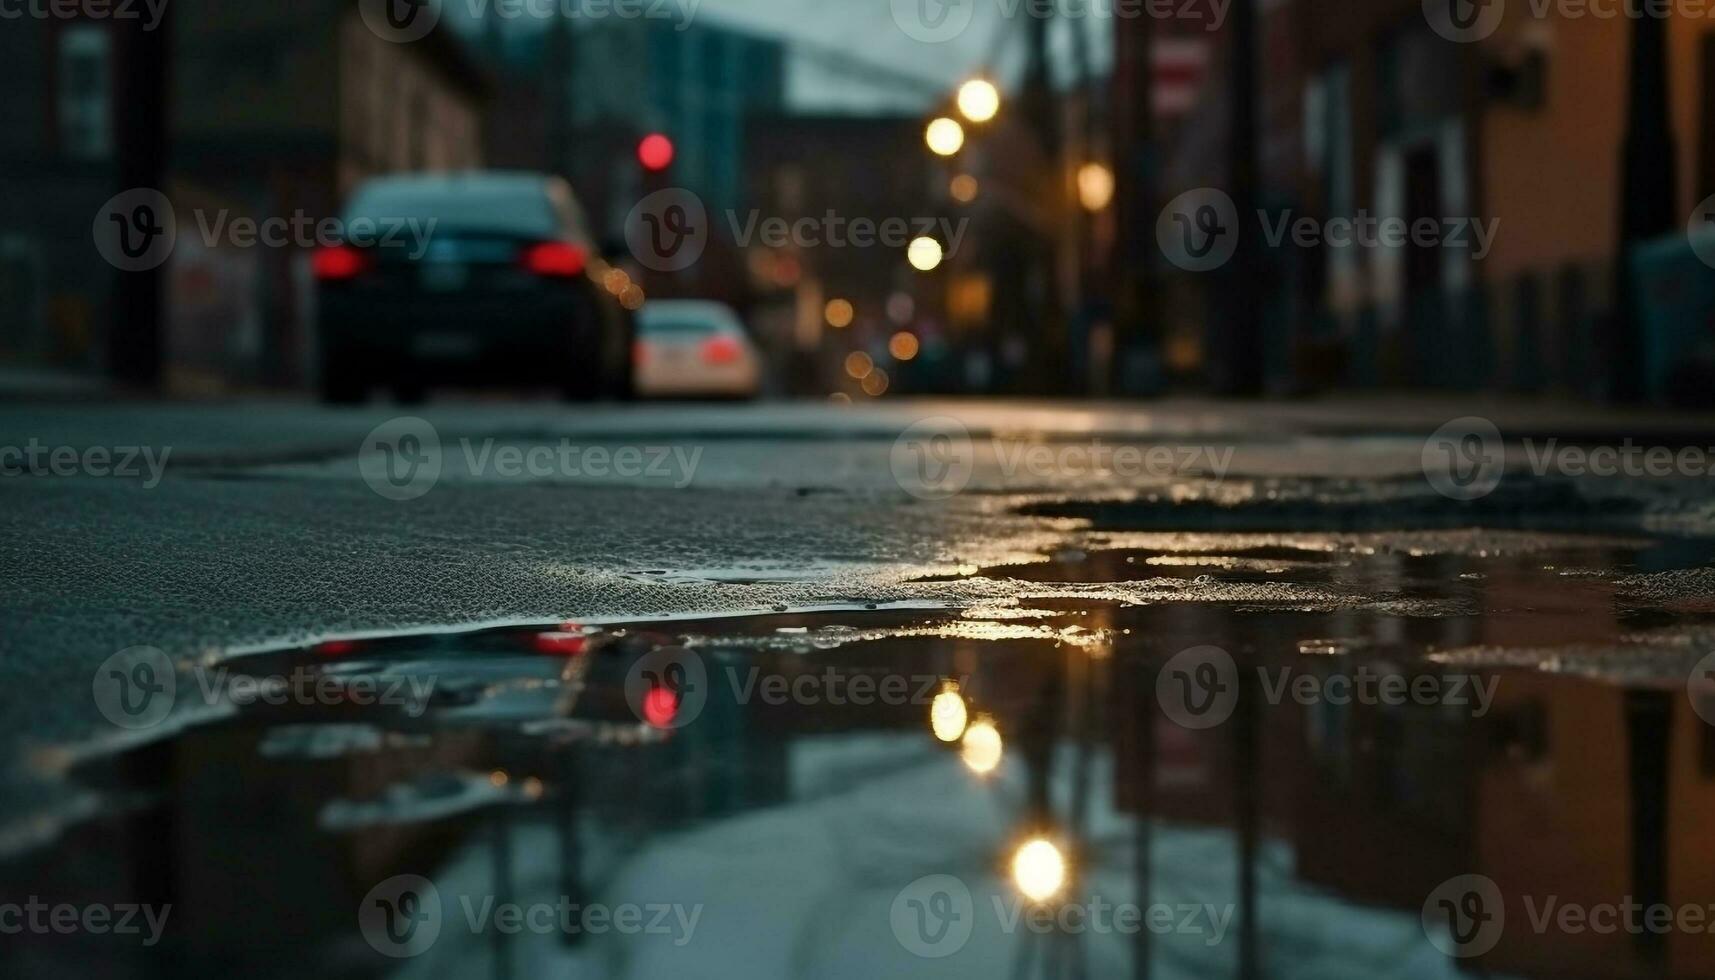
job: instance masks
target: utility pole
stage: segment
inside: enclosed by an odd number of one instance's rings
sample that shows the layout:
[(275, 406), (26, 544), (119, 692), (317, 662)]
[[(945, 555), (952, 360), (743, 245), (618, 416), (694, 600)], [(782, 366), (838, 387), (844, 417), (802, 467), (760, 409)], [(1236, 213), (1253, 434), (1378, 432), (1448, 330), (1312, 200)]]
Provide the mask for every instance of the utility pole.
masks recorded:
[(1115, 271), (1116, 356), (1134, 349), (1142, 342), (1160, 347), (1160, 336), (1153, 290), (1155, 202), (1157, 155), (1154, 140), (1154, 29), (1152, 17), (1116, 19), (1113, 23), (1115, 45), (1111, 103), (1116, 191), (1114, 202), (1116, 225), (1112, 267)]
[(1237, 911), (1238, 953), (1237, 974), (1240, 980), (1257, 980), (1261, 975), (1261, 964), (1257, 867), (1260, 862), (1263, 716), (1259, 705), (1261, 690), (1252, 687), (1243, 679), (1248, 675), (1240, 671), (1240, 687), (1230, 728), (1234, 741), (1234, 771), (1235, 827), (1238, 840)]
[[(123, 82), (115, 86), (115, 174), (119, 191), (150, 187), (165, 194), (169, 152), (169, 34), (173, 20), (171, 9), (163, 9), (158, 22), (149, 29), (143, 19), (113, 19), (115, 79)], [(109, 376), (116, 382), (145, 389), (159, 388), (162, 372), (167, 264), (143, 271), (116, 272), (107, 346)]]
[[(1639, 690), (1626, 692), (1624, 704), (1628, 741), (1629, 803), (1631, 858), (1631, 894), (1645, 909), (1664, 905), (1669, 898), (1671, 858), (1668, 846), (1668, 815), (1672, 812), (1669, 779), (1673, 726), (1673, 702), (1665, 692)], [(1662, 934), (1645, 929), (1634, 938), (1634, 948), (1646, 967), (1646, 975), (1661, 975), (1666, 962), (1667, 947)]]
[[(1113, 370), (1114, 296), (1111, 240), (1104, 240), (1100, 209), (1086, 209), (1081, 186), (1074, 206), (1070, 208), (1077, 266), (1075, 320), (1082, 335), (1073, 393), (1081, 395), (1107, 395), (1112, 389)], [(1076, 175), (1082, 173), (1084, 167), (1099, 165), (1104, 157), (1112, 170), (1112, 139), (1105, 139), (1102, 113), (1107, 109), (1107, 93), (1096, 70), (1085, 20), (1072, 21), (1073, 54), (1082, 106), (1076, 153), (1070, 161)], [(1096, 355), (1100, 347), (1109, 351), (1101, 378), (1095, 376)]]
[[(1028, 328), (1035, 336), (1033, 359), (1039, 370), (1035, 387), (1049, 393), (1060, 393), (1067, 387), (1065, 328), (1055, 260), (1064, 224), (1056, 221), (1048, 232), (1024, 231), (1025, 240), (1030, 241), (1027, 292), (1028, 307), (1036, 311)], [(1067, 208), (1076, 206), (1065, 200), (1061, 179), (1061, 143), (1057, 109), (1048, 66), (1048, 37), (1051, 20), (1048, 16), (1027, 17), (1027, 63), (1021, 101), (1022, 118), (1036, 138), (1048, 187), (1059, 197), (1052, 214), (1067, 215)]]
[(1025, 121), (1035, 135), (1045, 157), (1056, 160), (1060, 147), (1059, 129), (1048, 65), (1048, 34), (1051, 21), (1048, 17), (1031, 16), (1027, 19), (1028, 33), (1027, 65), (1023, 85), (1021, 108)]
[(1621, 172), (1619, 237), (1614, 258), (1614, 311), (1610, 318), (1609, 354), (1612, 367), (1610, 398), (1627, 403), (1642, 398), (1641, 321), (1637, 314), (1637, 285), (1629, 262), (1632, 245), (1672, 231), (1675, 222), (1676, 160), (1668, 116), (1666, 18), (1644, 16), (1632, 18), (1628, 100)]
[(572, 65), (572, 41), (566, 17), (558, 11), (550, 23), (544, 67), (545, 106), (548, 116), (546, 137), (549, 172), (570, 178), (571, 174), (570, 146), (571, 108), (569, 101), (570, 76)]
[(1262, 244), (1255, 228), (1259, 192), (1260, 166), (1257, 139), (1257, 61), (1260, 55), (1257, 40), (1257, 0), (1234, 0), (1231, 11), (1232, 46), (1230, 51), (1229, 188), (1238, 218), (1237, 249), (1227, 268), (1229, 276), (1223, 299), (1226, 306), (1225, 330), (1220, 333), (1224, 349), (1219, 354), (1222, 370), (1216, 384), (1224, 393), (1238, 395), (1260, 394), (1263, 381), (1261, 315), (1265, 288), (1259, 250)]

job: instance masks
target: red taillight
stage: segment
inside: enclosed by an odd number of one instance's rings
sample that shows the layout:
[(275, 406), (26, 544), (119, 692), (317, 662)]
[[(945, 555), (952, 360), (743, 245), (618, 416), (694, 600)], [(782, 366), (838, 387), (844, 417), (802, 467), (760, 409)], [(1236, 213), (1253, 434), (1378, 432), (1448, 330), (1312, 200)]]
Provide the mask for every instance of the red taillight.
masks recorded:
[(528, 247), (523, 254), (523, 265), (531, 273), (546, 277), (572, 277), (582, 274), (586, 266), (587, 257), (583, 249), (561, 242), (545, 242)]
[(632, 346), (632, 357), (634, 365), (642, 365), (647, 362), (649, 354), (648, 344), (643, 341), (635, 341)]
[(706, 364), (729, 364), (738, 361), (743, 353), (741, 345), (733, 338), (725, 336), (712, 338), (704, 342), (701, 348), (701, 357)]
[(567, 657), (575, 657), (585, 652), (591, 639), (589, 633), (583, 625), (573, 621), (565, 621), (555, 630), (534, 633), (529, 638), (529, 643), (538, 653)]
[(679, 697), (671, 688), (664, 686), (652, 686), (645, 695), (642, 703), (644, 718), (651, 726), (660, 729), (670, 728), (678, 715)]
[(324, 281), (336, 281), (352, 279), (366, 271), (370, 266), (369, 258), (364, 252), (350, 245), (334, 245), (317, 249), (312, 256), (312, 270), (315, 278)]
[(537, 652), (550, 655), (569, 657), (581, 655), (588, 646), (588, 637), (578, 633), (556, 632), (544, 632), (533, 635), (532, 646)]

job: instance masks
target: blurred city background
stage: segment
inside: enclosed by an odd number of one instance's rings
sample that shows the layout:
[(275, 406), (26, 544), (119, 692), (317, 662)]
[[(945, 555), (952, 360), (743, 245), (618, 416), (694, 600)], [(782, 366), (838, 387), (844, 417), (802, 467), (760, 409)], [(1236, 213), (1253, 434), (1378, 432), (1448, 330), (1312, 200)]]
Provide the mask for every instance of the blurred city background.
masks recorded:
[[(90, 229), (104, 202), (128, 188), (159, 188), (181, 209), (263, 218), (337, 215), (364, 180), (391, 174), (489, 169), (547, 172), (569, 180), (606, 255), (646, 297), (714, 299), (736, 308), (756, 345), (768, 394), (865, 399), (928, 392), (1142, 397), (1174, 390), (1290, 394), (1357, 388), (1431, 388), (1693, 403), (1715, 390), (1714, 281), (1686, 233), (1687, 221), (1715, 188), (1715, 34), (1708, 17), (1574, 17), (1563, 4), (1513, 12), (1474, 44), (1435, 28), (1442, 1), (1188, 0), (1136, 5), (918, 0), (652, 0), (620, 4), (447, 1), (426, 38), (403, 44), (367, 27), (357, 0), (256, 4), (173, 0), (136, 18), (21, 17), (0, 30), (0, 69), (7, 85), (0, 150), (7, 191), (0, 203), (0, 365), (16, 378), (92, 379), (180, 395), (313, 390), (317, 376), (315, 279), (310, 248), (235, 248), (182, 233), (169, 263), (126, 274), (99, 260)], [(1184, 191), (1218, 186), (1248, 215), (1414, 221), (1455, 215), (1496, 224), (1492, 243), (1355, 247), (1266, 242), (1251, 228), (1235, 260), (1213, 273), (1187, 272), (1164, 258), (1156, 233), (1163, 206)], [(710, 243), (689, 269), (658, 273), (623, 255), (627, 215), (651, 191), (687, 188), (708, 206)], [(903, 247), (812, 247), (742, 233), (753, 219), (934, 220), (959, 246), (927, 259)], [(922, 40), (937, 15), (968, 22), (945, 39)]]

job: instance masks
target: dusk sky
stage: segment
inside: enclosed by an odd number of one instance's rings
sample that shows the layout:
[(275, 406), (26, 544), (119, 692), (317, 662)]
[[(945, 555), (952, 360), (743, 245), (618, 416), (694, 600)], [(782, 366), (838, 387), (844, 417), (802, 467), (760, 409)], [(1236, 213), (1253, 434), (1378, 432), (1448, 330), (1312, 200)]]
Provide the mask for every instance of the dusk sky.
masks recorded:
[[(719, 22), (756, 33), (794, 40), (788, 73), (789, 98), (796, 108), (807, 111), (921, 111), (965, 77), (987, 70), (1007, 86), (1020, 72), (1025, 22), (1018, 15), (1008, 19), (1006, 12), (1020, 10), (1021, 0), (978, 0), (970, 25), (959, 36), (933, 45), (910, 38), (896, 23), (889, 0), (649, 0), (663, 11), (691, 10), (696, 22)], [(1090, 32), (1092, 55), (1104, 70), (1108, 59), (1107, 24), (1092, 16), (1061, 20), (1051, 39), (1057, 78), (1071, 62), (1070, 26), (1078, 24)], [(482, 0), (458, 4), (469, 12), (487, 6)], [(875, 76), (889, 73), (897, 76), (892, 83)], [(875, 66), (871, 74), (861, 65)]]
[[(973, 22), (960, 36), (939, 44), (924, 44), (906, 35), (895, 23), (888, 0), (703, 0), (697, 13), (765, 33), (772, 33), (852, 55), (914, 77), (951, 84), (986, 67), (1004, 80), (1013, 77), (1019, 68), (1024, 24), (1017, 18), (1008, 21), (1003, 11), (1019, 9), (1016, 0), (977, 0)], [(848, 73), (831, 71), (802, 49), (791, 73), (792, 100), (804, 108), (845, 108), (860, 110), (884, 107), (920, 108), (924, 101), (912, 102), (903, 88), (870, 88)], [(1091, 31), (1092, 49), (1101, 65), (1106, 64), (1105, 24), (1094, 18), (1065, 21), (1054, 37), (1056, 63), (1070, 63), (1069, 24), (1079, 24)]]

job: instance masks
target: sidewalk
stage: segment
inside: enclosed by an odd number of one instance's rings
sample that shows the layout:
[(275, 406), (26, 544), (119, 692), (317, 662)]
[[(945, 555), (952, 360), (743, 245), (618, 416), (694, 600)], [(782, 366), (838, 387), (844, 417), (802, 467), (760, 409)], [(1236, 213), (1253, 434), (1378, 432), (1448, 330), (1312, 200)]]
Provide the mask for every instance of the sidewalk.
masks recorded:
[(85, 401), (110, 398), (112, 391), (106, 379), (96, 375), (59, 369), (7, 364), (0, 364), (0, 402), (55, 401)]

